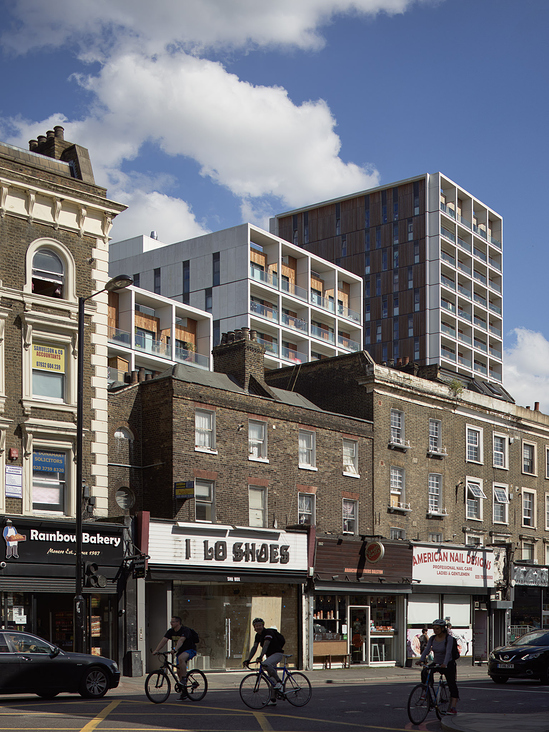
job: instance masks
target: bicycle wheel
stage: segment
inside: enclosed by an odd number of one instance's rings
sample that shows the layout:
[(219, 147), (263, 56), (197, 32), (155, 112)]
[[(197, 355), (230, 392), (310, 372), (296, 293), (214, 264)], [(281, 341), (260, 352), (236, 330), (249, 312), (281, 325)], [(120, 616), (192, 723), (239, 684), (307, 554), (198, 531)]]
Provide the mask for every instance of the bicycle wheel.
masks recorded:
[(169, 677), (161, 670), (157, 670), (148, 674), (145, 684), (145, 692), (150, 701), (157, 704), (166, 701), (170, 695), (171, 687), (171, 683)]
[(413, 725), (418, 725), (422, 723), (428, 714), (430, 706), (430, 698), (427, 687), (426, 685), (420, 684), (414, 687), (410, 693), (407, 706), (409, 718)]
[(437, 702), (435, 711), (439, 719), (446, 715), (450, 704), (450, 694), (448, 686), (445, 682), (441, 682), (437, 694)]
[(310, 701), (312, 694), (311, 685), (308, 678), (303, 674), (299, 672), (292, 672), (287, 674), (284, 684), (284, 694), (286, 699), (294, 706), (299, 707), (306, 705)]
[(271, 697), (271, 686), (267, 680), (261, 674), (253, 673), (244, 677), (241, 682), (239, 690), (242, 701), (250, 708), (255, 709), (260, 709), (266, 706)]
[(196, 669), (188, 672), (186, 680), (186, 689), (188, 697), (193, 701), (198, 701), (204, 698), (208, 688), (208, 684), (206, 676), (201, 670)]

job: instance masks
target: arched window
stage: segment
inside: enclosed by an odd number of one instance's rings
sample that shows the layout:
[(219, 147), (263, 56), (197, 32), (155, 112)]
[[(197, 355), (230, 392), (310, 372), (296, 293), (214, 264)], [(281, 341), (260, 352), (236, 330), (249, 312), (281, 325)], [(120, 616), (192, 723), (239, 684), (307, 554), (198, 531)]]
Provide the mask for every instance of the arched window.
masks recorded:
[(32, 290), (35, 294), (44, 295), (50, 297), (63, 298), (64, 294), (65, 276), (63, 264), (60, 258), (52, 250), (45, 248), (39, 248), (33, 256), (32, 265)]
[(119, 439), (132, 440), (133, 436), (129, 429), (125, 427), (121, 426), (116, 429), (114, 433), (114, 437)]

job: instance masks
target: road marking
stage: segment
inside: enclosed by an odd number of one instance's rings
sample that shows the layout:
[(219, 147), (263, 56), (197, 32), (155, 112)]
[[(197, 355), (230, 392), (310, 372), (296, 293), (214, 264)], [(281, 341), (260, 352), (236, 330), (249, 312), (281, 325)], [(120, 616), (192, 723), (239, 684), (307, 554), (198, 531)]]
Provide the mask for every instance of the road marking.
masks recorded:
[(82, 728), (81, 727), (81, 732), (93, 732), (100, 723), (120, 704), (122, 700), (112, 702), (106, 707), (95, 717), (91, 720)]
[(270, 732), (274, 729), (270, 724), (265, 714), (261, 712), (252, 712), (252, 714), (255, 718), (261, 728), (262, 732)]

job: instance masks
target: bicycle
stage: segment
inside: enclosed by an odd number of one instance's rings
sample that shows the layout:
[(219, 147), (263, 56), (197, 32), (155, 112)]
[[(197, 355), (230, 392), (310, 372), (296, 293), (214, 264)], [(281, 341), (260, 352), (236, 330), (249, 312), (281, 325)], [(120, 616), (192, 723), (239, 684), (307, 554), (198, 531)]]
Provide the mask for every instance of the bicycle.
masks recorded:
[(277, 690), (273, 688), (276, 682), (268, 675), (262, 662), (258, 661), (260, 667), (257, 672), (246, 675), (241, 681), (239, 690), (241, 698), (245, 705), (252, 709), (261, 709), (269, 703), (272, 694), (274, 698), (289, 701), (293, 706), (300, 707), (305, 705), (310, 701), (312, 694), (311, 685), (308, 678), (300, 672), (292, 672), (287, 667), (287, 659), (291, 658), (293, 654), (284, 654), (283, 658), (282, 675), (282, 690)]
[[(430, 711), (433, 707), (439, 720), (447, 714), (450, 702), (450, 693), (446, 682), (443, 677), (444, 669), (434, 663), (426, 666), (429, 670), (426, 683), (422, 683), (415, 686), (410, 693), (407, 708), (410, 721), (415, 725), (421, 724), (427, 716)], [(435, 689), (433, 677), (435, 673), (440, 673), (438, 684)]]
[(175, 692), (181, 692), (185, 691), (189, 699), (193, 701), (200, 701), (206, 694), (208, 687), (207, 678), (201, 670), (196, 669), (188, 671), (184, 684), (179, 679), (176, 672), (177, 668), (176, 664), (168, 660), (168, 653), (159, 653), (158, 655), (164, 658), (161, 668), (151, 672), (147, 676), (145, 683), (145, 692), (150, 701), (156, 704), (161, 703), (167, 700), (170, 694), (173, 680)]

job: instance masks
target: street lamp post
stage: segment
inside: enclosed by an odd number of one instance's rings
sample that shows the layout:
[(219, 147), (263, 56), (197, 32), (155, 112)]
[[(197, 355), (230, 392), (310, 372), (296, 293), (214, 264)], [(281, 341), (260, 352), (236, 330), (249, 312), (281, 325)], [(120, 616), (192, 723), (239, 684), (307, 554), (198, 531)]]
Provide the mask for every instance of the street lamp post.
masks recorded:
[(102, 293), (126, 288), (134, 282), (128, 275), (120, 275), (108, 281), (103, 289), (86, 297), (79, 297), (78, 321), (77, 358), (77, 413), (76, 436), (76, 523), (75, 527), (76, 543), (75, 589), (74, 606), (74, 650), (81, 653), (85, 652), (85, 605), (83, 595), (82, 526), (82, 499), (83, 487), (82, 483), (83, 465), (83, 423), (84, 401), (84, 324), (85, 302)]

